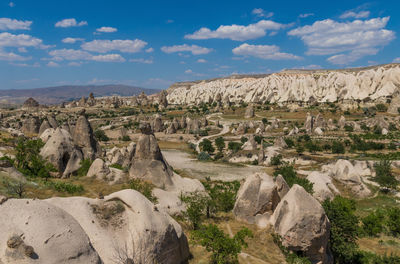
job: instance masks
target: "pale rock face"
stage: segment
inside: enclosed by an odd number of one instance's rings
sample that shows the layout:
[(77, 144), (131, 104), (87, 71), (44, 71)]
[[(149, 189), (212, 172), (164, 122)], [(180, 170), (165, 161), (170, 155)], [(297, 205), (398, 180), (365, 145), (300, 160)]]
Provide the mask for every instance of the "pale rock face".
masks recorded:
[(239, 189), (233, 212), (236, 218), (243, 221), (265, 227), (269, 219), (280, 200), (277, 187), (272, 177), (264, 173), (257, 173), (248, 177)]
[(213, 80), (204, 81), (196, 83), (175, 84), (168, 89), (168, 102), (174, 104), (196, 104), (208, 101), (211, 96), (216, 101), (217, 97), (228, 98), (231, 102), (238, 103), (241, 101), (248, 103), (261, 101), (262, 102), (268, 101), (281, 103), (295, 101), (310, 102), (314, 100), (318, 102), (332, 102), (346, 100), (362, 100), (368, 98), (373, 100), (392, 95), (400, 84), (400, 66), (397, 64), (392, 64), (370, 68), (347, 70), (339, 70), (331, 71), (327, 70), (307, 71), (289, 71), (271, 74), (259, 78), (250, 76), (238, 77), (230, 77)]
[(271, 218), (271, 223), (274, 228), (276, 233), (280, 235), (282, 239), (282, 244), (290, 250), (302, 252), (310, 259), (311, 263), (332, 263), (332, 259), (328, 254), (328, 245), (330, 230), (330, 223), (320, 203), (308, 193), (300, 186), (295, 184), (279, 203), (276, 208)]
[[(80, 197), (58, 198), (52, 198), (45, 201), (64, 210), (74, 217), (88, 236), (95, 249), (106, 264), (118, 261), (117, 256), (122, 255), (127, 252), (129, 257), (136, 263), (151, 264), (155, 263), (168, 264), (183, 263), (189, 258), (189, 250), (186, 237), (180, 225), (165, 212), (153, 204), (137, 191), (127, 189), (105, 196), (103, 200)], [(114, 213), (110, 216), (103, 215), (107, 208), (114, 208)], [(128, 263), (125, 258), (118, 263)]]
[(350, 161), (346, 160), (340, 159), (334, 163), (322, 166), (322, 172), (337, 180), (341, 182), (351, 189), (352, 192), (359, 197), (366, 197), (371, 194), (371, 192), (366, 185), (362, 182), (362, 177), (369, 176), (373, 173), (371, 171), (365, 164), (361, 162), (356, 162), (354, 166)]
[[(44, 201), (27, 199), (10, 199), (0, 205), (0, 232), (2, 235), (0, 238), (0, 263), (34, 263), (38, 262), (46, 264), (59, 263), (66, 263), (77, 264), (81, 263), (98, 264), (103, 263), (84, 230), (78, 222), (69, 214), (58, 207)], [(7, 248), (7, 239), (14, 235), (20, 236), (26, 245), (32, 246), (35, 252), (32, 258), (26, 256), (17, 254), (16, 249)]]
[(314, 191), (313, 195), (319, 202), (323, 202), (327, 199), (331, 200), (335, 197), (333, 196), (340, 194), (340, 193), (337, 188), (336, 188), (332, 182), (332, 180), (327, 174), (321, 173), (317, 171), (312, 171), (307, 177), (308, 180), (312, 183), (313, 183), (313, 191)]
[(249, 105), (246, 109), (244, 118), (245, 117), (246, 118), (253, 118), (255, 113), (254, 114), (254, 109), (253, 105)]
[(257, 150), (257, 142), (255, 140), (253, 135), (251, 135), (248, 140), (248, 141), (245, 142), (242, 147), (243, 150), (254, 151), (252, 150)]
[(316, 127), (318, 128), (315, 128), (314, 133), (317, 135), (323, 135), (323, 132), (321, 128), (320, 127)]
[(82, 151), (85, 159), (89, 159), (93, 160), (97, 157), (99, 156), (100, 148), (100, 146), (94, 137), (92, 128), (85, 115), (81, 115), (78, 119), (73, 133), (73, 140), (76, 145), (81, 148)]

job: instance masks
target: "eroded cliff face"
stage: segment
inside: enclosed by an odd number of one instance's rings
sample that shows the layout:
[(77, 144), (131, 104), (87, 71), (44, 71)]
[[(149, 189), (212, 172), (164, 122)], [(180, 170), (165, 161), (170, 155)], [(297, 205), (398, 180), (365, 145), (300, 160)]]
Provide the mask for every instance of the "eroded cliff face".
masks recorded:
[(169, 103), (174, 104), (197, 104), (203, 102), (215, 101), (218, 94), (223, 98), (228, 97), (230, 102), (237, 103), (241, 101), (246, 102), (265, 102), (265, 101), (282, 103), (295, 101), (308, 102), (316, 101), (321, 102), (327, 102), (361, 100), (375, 100), (391, 96), (400, 89), (400, 64), (390, 64), (373, 67), (341, 70), (315, 70), (311, 71), (299, 70), (293, 70), (261, 76), (242, 76), (231, 77), (195, 82), (176, 83), (169, 88), (167, 98)]

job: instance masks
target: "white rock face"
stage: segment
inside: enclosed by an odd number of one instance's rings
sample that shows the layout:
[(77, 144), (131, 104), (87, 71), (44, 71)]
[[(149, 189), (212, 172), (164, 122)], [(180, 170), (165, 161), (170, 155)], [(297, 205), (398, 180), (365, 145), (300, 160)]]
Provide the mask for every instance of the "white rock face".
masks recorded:
[(333, 200), (334, 196), (339, 194), (340, 193), (337, 188), (336, 188), (332, 182), (332, 180), (327, 174), (321, 173), (317, 171), (312, 171), (307, 177), (308, 180), (313, 183), (313, 188), (314, 192), (313, 195), (318, 201), (322, 202), (328, 199)]
[(285, 71), (268, 75), (264, 77), (259, 77), (245, 76), (242, 78), (237, 76), (191, 83), (177, 83), (169, 88), (167, 98), (169, 103), (176, 104), (197, 104), (203, 102), (208, 102), (210, 97), (215, 101), (218, 94), (223, 98), (227, 97), (231, 102), (238, 103), (242, 101), (249, 103), (254, 102), (262, 102), (266, 101), (282, 103), (284, 102), (297, 101), (309, 102), (315, 100), (319, 102), (333, 102), (339, 100), (362, 100), (368, 97), (373, 100), (379, 98), (391, 95), (395, 92), (400, 84), (400, 68), (399, 64), (391, 64), (371, 68), (340, 70)]

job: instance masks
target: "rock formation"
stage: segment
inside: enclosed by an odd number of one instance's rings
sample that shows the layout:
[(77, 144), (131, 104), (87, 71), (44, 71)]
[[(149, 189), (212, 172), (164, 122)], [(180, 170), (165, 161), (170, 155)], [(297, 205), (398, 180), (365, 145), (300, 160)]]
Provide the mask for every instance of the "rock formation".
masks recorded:
[(271, 218), (271, 222), (277, 234), (281, 236), (283, 246), (295, 252), (301, 252), (310, 259), (311, 263), (333, 263), (332, 259), (328, 252), (328, 245), (330, 230), (330, 223), (321, 205), (299, 185), (295, 184), (279, 203), (276, 208)]
[(22, 108), (24, 109), (28, 109), (35, 108), (39, 107), (39, 103), (34, 99), (31, 97), (29, 98), (23, 103)]
[(253, 105), (249, 105), (246, 109), (244, 118), (245, 117), (246, 118), (253, 118), (255, 113), (254, 114), (254, 109)]
[(40, 126), (40, 122), (38, 117), (36, 116), (32, 116), (25, 120), (24, 121), (21, 130), (23, 133), (30, 134), (38, 134), (39, 132)]
[(85, 112), (82, 112), (77, 121), (73, 134), (73, 141), (82, 151), (85, 159), (89, 159), (93, 160), (100, 155), (100, 146), (94, 137), (92, 128), (85, 115)]

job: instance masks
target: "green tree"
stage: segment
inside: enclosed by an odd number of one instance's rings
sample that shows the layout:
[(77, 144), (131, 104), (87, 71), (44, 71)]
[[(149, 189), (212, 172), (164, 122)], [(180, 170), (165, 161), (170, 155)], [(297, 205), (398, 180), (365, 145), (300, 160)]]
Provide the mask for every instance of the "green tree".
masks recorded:
[(234, 151), (232, 152), (236, 152), (239, 151), (242, 146), (242, 143), (230, 141), (228, 144), (228, 149)]
[(202, 219), (205, 214), (208, 203), (209, 205), (209, 200), (210, 198), (203, 193), (199, 192), (194, 192), (182, 195), (181, 195), (180, 199), (186, 204), (186, 212), (184, 212), (184, 216), (191, 224), (193, 229), (195, 230), (199, 228), (202, 221)]
[(243, 247), (247, 247), (246, 238), (253, 236), (252, 232), (247, 228), (243, 228), (235, 234), (233, 238), (231, 238), (215, 225), (211, 224), (203, 226), (198, 230), (192, 233), (193, 240), (205, 247), (207, 251), (211, 252), (211, 264), (231, 264), (238, 263), (238, 255), (241, 251)]
[(394, 189), (398, 186), (398, 182), (395, 176), (393, 175), (391, 167), (391, 162), (388, 160), (381, 160), (379, 163), (375, 164), (376, 177), (375, 178), (376, 182), (382, 187), (386, 189)]
[(202, 151), (209, 153), (213, 153), (215, 150), (213, 146), (211, 141), (207, 139), (203, 139), (200, 143), (199, 146)]
[(332, 153), (335, 154), (344, 154), (345, 152), (345, 148), (343, 144), (344, 143), (342, 143), (338, 141), (333, 141), (332, 144), (331, 149), (332, 147)]
[(371, 213), (365, 217), (361, 219), (363, 233), (368, 236), (378, 236), (383, 230), (383, 226), (385, 218), (384, 216), (384, 212), (381, 210), (375, 210), (377, 211)]
[(228, 212), (232, 210), (234, 206), (236, 200), (236, 196), (238, 191), (240, 187), (240, 182), (238, 181), (227, 182), (219, 181), (211, 181), (208, 177), (203, 183), (204, 186), (210, 198), (208, 202), (206, 213), (207, 212), (208, 219), (212, 213), (216, 213), (218, 211)]
[(387, 210), (387, 219), (386, 224), (388, 228), (390, 233), (395, 236), (400, 236), (400, 208), (396, 207), (394, 207)]
[(331, 223), (330, 238), (331, 249), (336, 263), (355, 263), (354, 260), (358, 254), (358, 246), (356, 242), (358, 235), (358, 219), (355, 213), (355, 201), (338, 196), (337, 196), (331, 201), (326, 199), (322, 204), (326, 214)]
[(312, 194), (313, 192), (313, 183), (312, 183), (307, 179), (298, 177), (296, 172), (293, 166), (286, 162), (287, 163), (283, 163), (283, 165), (275, 169), (274, 174), (275, 177), (279, 175), (279, 174), (282, 175), (285, 180), (289, 186), (290, 187), (291, 187), (295, 184), (297, 184), (303, 187), (308, 193)]
[(215, 139), (215, 144), (217, 148), (220, 152), (225, 148), (225, 141), (223, 137), (217, 137), (219, 138)]

